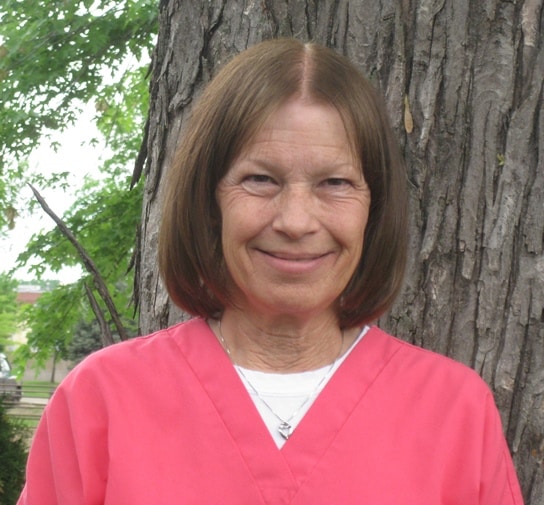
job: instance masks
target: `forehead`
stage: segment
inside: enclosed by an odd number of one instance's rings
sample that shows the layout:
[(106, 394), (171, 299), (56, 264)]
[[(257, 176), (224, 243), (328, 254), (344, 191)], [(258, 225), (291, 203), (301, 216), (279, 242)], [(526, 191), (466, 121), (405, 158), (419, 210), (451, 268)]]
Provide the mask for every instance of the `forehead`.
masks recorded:
[(319, 149), (323, 151), (332, 151), (343, 152), (350, 157), (353, 153), (353, 147), (346, 130), (342, 117), (338, 111), (331, 105), (301, 98), (292, 98), (273, 111), (246, 144), (244, 152), (266, 149), (279, 150), (290, 148), (295, 149)]

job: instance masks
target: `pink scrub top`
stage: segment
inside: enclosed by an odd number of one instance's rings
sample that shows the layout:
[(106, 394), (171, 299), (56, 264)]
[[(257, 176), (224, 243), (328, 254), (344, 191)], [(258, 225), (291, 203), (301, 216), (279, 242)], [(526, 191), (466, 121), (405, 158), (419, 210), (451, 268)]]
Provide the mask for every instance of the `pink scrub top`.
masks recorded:
[(520, 489), (502, 431), (499, 415), (489, 389), (474, 371), (447, 358), (400, 341), (373, 326), (338, 369), (281, 450), (277, 448), (233, 366), (205, 321), (196, 318), (168, 329), (106, 348), (87, 358), (61, 383), (46, 409), (35, 436), (28, 463), (27, 482), (17, 505), (172, 505), (176, 504), (221, 505), (333, 505), (522, 505)]

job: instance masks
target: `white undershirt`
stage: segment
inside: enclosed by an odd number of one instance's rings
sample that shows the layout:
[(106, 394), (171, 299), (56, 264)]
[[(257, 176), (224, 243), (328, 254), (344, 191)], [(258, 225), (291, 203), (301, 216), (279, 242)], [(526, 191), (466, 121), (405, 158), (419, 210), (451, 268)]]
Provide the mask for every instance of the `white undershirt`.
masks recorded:
[[(278, 419), (263, 402), (261, 398), (267, 403), (278, 416), (284, 420), (288, 420), (294, 430), (309, 409), (319, 394), (351, 351), (369, 329), (366, 325), (360, 333), (357, 338), (344, 355), (339, 358), (329, 373), (330, 365), (314, 370), (298, 373), (271, 373), (257, 371), (235, 366), (238, 373), (278, 448), (281, 448), (286, 441), (280, 434), (278, 430), (280, 423)], [(245, 377), (259, 393), (259, 397), (247, 382)], [(299, 410), (293, 418), (289, 419), (298, 408)], [(308, 401), (300, 408), (301, 404), (307, 399), (311, 395)], [(325, 381), (323, 378), (328, 372), (328, 376)]]

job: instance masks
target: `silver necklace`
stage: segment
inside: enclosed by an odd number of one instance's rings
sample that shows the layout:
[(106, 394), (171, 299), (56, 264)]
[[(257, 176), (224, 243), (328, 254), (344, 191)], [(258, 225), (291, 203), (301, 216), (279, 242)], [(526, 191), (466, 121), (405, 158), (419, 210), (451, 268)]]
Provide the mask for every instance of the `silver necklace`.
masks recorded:
[(260, 394), (256, 388), (247, 377), (242, 369), (234, 360), (230, 349), (223, 336), (221, 326), (221, 319), (218, 322), (218, 334), (222, 345), (234, 366), (252, 391), (263, 405), (277, 418), (280, 423), (277, 429), (278, 433), (286, 440), (292, 435), (294, 429), (291, 423), (294, 418), (318, 391), (325, 382), (330, 376), (338, 360), (342, 354), (344, 339), (344, 332), (342, 329), (341, 338), (341, 346), (338, 354), (316, 386), (306, 397), (302, 402), (288, 418), (284, 419), (276, 413), (272, 407), (268, 403)]

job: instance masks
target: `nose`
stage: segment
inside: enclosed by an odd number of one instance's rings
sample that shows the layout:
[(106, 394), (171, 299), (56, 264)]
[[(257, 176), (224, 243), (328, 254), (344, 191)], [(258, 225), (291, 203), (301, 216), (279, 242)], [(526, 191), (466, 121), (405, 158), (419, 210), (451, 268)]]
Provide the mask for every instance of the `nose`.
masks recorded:
[(284, 234), (293, 239), (299, 238), (307, 234), (314, 233), (318, 228), (319, 222), (317, 218), (315, 196), (310, 188), (304, 185), (287, 187), (282, 190), (277, 201), (276, 213), (272, 223), (272, 228), (276, 231)]

